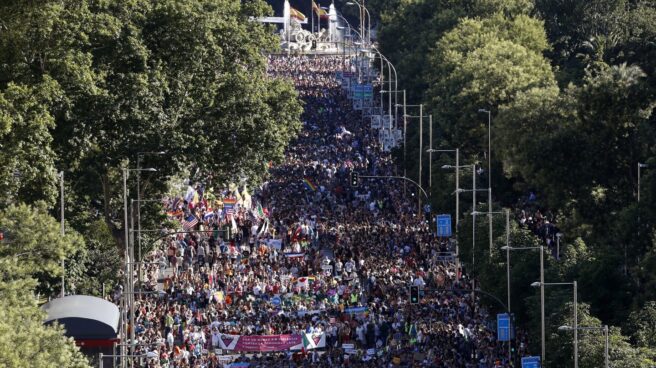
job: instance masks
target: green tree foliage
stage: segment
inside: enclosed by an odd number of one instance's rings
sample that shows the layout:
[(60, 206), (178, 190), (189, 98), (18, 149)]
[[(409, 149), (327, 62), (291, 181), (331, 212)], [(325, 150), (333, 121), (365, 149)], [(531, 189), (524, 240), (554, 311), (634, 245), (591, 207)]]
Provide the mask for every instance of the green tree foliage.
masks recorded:
[(629, 318), (629, 325), (632, 331), (631, 337), (638, 346), (656, 349), (656, 302), (651, 301), (646, 303), (642, 308), (636, 311), (632, 312)]
[[(116, 251), (116, 242), (107, 224), (102, 220), (96, 220), (91, 223), (83, 234), (86, 241), (86, 249), (78, 252), (66, 259), (66, 286), (67, 292), (101, 297), (103, 289), (108, 290), (120, 282), (120, 272), (124, 266), (120, 253)], [(52, 280), (58, 283), (59, 280)]]
[(17, 368), (46, 367), (52, 368), (61, 367), (82, 368), (91, 366), (75, 345), (72, 339), (64, 337), (62, 326), (44, 326), (45, 313), (39, 308), (33, 291), (37, 283), (32, 278), (22, 278), (18, 277), (23, 271), (22, 259), (15, 257), (2, 257), (0, 261), (0, 304), (0, 366)]
[(0, 223), (4, 232), (5, 239), (1, 242), (7, 245), (0, 248), (0, 257), (6, 259), (17, 258), (20, 262), (20, 272), (14, 276), (21, 277), (44, 275), (57, 277), (62, 275), (61, 261), (72, 254), (84, 250), (84, 242), (81, 236), (75, 231), (69, 231), (62, 237), (59, 222), (48, 214), (45, 204), (41, 202), (33, 206), (22, 204), (9, 206), (0, 212)]
[(617, 0), (536, 0), (535, 10), (538, 16), (545, 20), (546, 29), (553, 47), (551, 58), (561, 68), (560, 78), (565, 84), (571, 81), (577, 81), (585, 77), (585, 68), (595, 62), (602, 61), (612, 64), (619, 64), (623, 62), (636, 63), (644, 70), (653, 69), (653, 43), (655, 32), (656, 9), (653, 2), (647, 1)]
[[(120, 226), (120, 166), (127, 165), (134, 167), (138, 152), (165, 151), (164, 157), (143, 157), (143, 164), (157, 167), (158, 174), (141, 175), (143, 193), (156, 198), (165, 191), (165, 178), (184, 167), (192, 167), (197, 177), (209, 177), (219, 184), (235, 177), (257, 183), (263, 179), (267, 162), (281, 160), (286, 143), (298, 132), (301, 107), (289, 83), (267, 79), (264, 53), (275, 49), (277, 41), (271, 29), (249, 19), (267, 14), (269, 8), (260, 0), (239, 2), (224, 0), (179, 2), (147, 0), (119, 2), (67, 0), (36, 2), (11, 2), (0, 5), (0, 16), (3, 20), (3, 37), (0, 43), (0, 93), (14, 85), (30, 92), (46, 80), (50, 86), (33, 105), (0, 108), (2, 118), (30, 113), (41, 118), (33, 123), (46, 126), (40, 130), (53, 135), (40, 139), (51, 162), (39, 163), (69, 169), (68, 180), (75, 182), (75, 196), (90, 212), (98, 209), (114, 233)], [(36, 192), (50, 194), (46, 199), (52, 200), (52, 189), (41, 191), (34, 187)], [(154, 223), (158, 220), (148, 212), (144, 217)], [(134, 185), (135, 175), (131, 175), (130, 186)]]
[(522, 14), (528, 14), (532, 8), (532, 2), (528, 0), (409, 0), (398, 1), (398, 5), (383, 6), (382, 22), (379, 32), (379, 38), (383, 54), (394, 63), (399, 73), (401, 87), (407, 90), (409, 98), (415, 101), (422, 98), (423, 94), (428, 88), (429, 82), (425, 77), (430, 70), (430, 51), (444, 34), (456, 26), (461, 18), (468, 17), (472, 18), (488, 16), (497, 13), (503, 13), (510, 17)]
[(34, 206), (24, 205), (10, 205), (0, 212), (0, 222), (5, 237), (0, 243), (0, 298), (0, 367), (89, 367), (88, 363), (79, 351), (72, 340), (64, 337), (61, 326), (43, 326), (45, 315), (37, 305), (36, 290), (52, 292), (49, 282), (62, 274), (61, 260), (76, 252), (84, 252), (84, 244), (80, 235), (73, 231), (61, 236), (58, 222), (48, 214), (44, 202), (37, 202)]
[[(437, 125), (433, 147), (461, 149), (461, 164), (483, 159), (487, 149), (487, 116), (476, 113), (481, 107), (492, 111), (493, 192), (495, 199), (507, 205), (517, 204), (521, 192), (537, 191), (540, 205), (554, 211), (560, 228), (565, 235), (561, 244), (561, 260), (557, 262), (547, 255), (547, 281), (579, 281), (580, 299), (590, 303), (584, 313), (594, 313), (607, 323), (624, 326), (637, 344), (639, 331), (648, 336), (653, 317), (643, 310), (643, 324), (636, 324), (637, 308), (654, 300), (656, 280), (656, 205), (656, 144), (656, 131), (653, 118), (656, 27), (656, 9), (653, 2), (626, 0), (535, 0), (528, 6), (509, 7), (512, 1), (480, 2), (480, 8), (465, 1), (402, 1), (381, 17), (380, 48), (397, 66), (402, 87), (408, 90), (410, 104), (425, 102)], [(477, 216), (476, 267), (471, 266), (471, 217), (467, 216), (458, 233), (462, 263), (476, 275), (482, 288), (498, 295), (505, 295), (504, 254), (498, 250), (503, 225), (494, 220), (495, 243), (491, 253), (487, 244), (487, 218)], [(526, 279), (538, 279), (534, 256), (511, 254), (512, 264), (524, 277), (519, 284), (511, 280), (512, 303), (521, 323), (533, 331), (539, 331), (539, 298), (527, 287)], [(614, 363), (634, 367), (648, 366), (655, 355), (643, 341), (637, 350), (614, 327), (611, 345), (616, 344)], [(433, 169), (434, 207), (452, 209), (453, 176)], [(600, 367), (602, 346), (594, 339), (581, 352), (585, 366)], [(546, 310), (556, 311), (571, 299), (571, 291), (550, 290)], [(408, 157), (418, 157), (417, 131), (414, 119), (410, 125)], [(535, 245), (533, 235), (512, 230), (511, 243)], [(649, 165), (641, 171), (641, 204), (636, 203), (638, 161)], [(462, 170), (459, 187), (469, 189), (470, 172)], [(434, 167), (454, 163), (451, 156), (438, 155)], [(549, 313), (550, 329), (555, 332), (557, 315)], [(571, 351), (553, 356), (555, 361), (571, 358)], [(479, 183), (487, 181), (484, 173), (477, 178)], [(633, 311), (633, 322), (627, 324), (629, 312)], [(408, 174), (416, 178), (416, 166)], [(564, 344), (548, 350), (566, 349)]]
[[(578, 303), (578, 326), (583, 327), (593, 327), (599, 330), (579, 331), (579, 368), (594, 368), (604, 366), (604, 353), (605, 341), (601, 321), (590, 314), (590, 306), (585, 303)], [(548, 336), (548, 351), (551, 356), (547, 356), (549, 361), (562, 363), (573, 361), (573, 331), (558, 331), (558, 327), (563, 325), (574, 326), (572, 303), (569, 302), (554, 310), (552, 321), (548, 329), (553, 332)], [(656, 363), (653, 359), (653, 353), (645, 350), (641, 350), (631, 346), (626, 336), (622, 335), (620, 328), (613, 327), (609, 328), (609, 359), (611, 367), (644, 368), (652, 367)]]
[(533, 88), (554, 86), (555, 80), (549, 64), (540, 53), (549, 47), (540, 22), (523, 15), (511, 19), (499, 13), (489, 18), (481, 19), (464, 19), (452, 30), (444, 35), (431, 54), (431, 68), (427, 77), (431, 86), (428, 92), (428, 98), (431, 106), (437, 114), (440, 127), (451, 144), (456, 144), (465, 149), (464, 154), (476, 152), (486, 142), (487, 128), (477, 111), (482, 107), (498, 106), (512, 101), (518, 93)]
[(0, 205), (5, 206), (19, 199), (31, 203), (38, 200), (43, 200), (52, 203), (56, 197), (55, 155), (51, 145), (53, 139), (50, 132), (54, 127), (54, 119), (46, 105), (51, 102), (51, 93), (56, 93), (57, 85), (53, 80), (47, 78), (34, 86), (18, 85), (10, 83), (0, 94), (0, 165), (3, 169), (0, 173)]

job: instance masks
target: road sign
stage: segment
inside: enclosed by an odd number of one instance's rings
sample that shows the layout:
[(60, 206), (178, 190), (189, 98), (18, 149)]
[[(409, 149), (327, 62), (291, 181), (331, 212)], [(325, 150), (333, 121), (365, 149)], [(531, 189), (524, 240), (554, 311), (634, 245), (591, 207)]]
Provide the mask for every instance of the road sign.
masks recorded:
[(436, 220), (437, 226), (437, 236), (440, 237), (451, 237), (452, 235), (451, 220), (451, 215), (446, 214), (448, 215), (438, 215)]
[(540, 368), (540, 357), (538, 356), (531, 356), (527, 357), (523, 357), (521, 360), (521, 367), (524, 368)]
[(509, 341), (512, 339), (511, 326), (511, 322), (509, 314), (505, 313), (497, 315), (497, 341)]

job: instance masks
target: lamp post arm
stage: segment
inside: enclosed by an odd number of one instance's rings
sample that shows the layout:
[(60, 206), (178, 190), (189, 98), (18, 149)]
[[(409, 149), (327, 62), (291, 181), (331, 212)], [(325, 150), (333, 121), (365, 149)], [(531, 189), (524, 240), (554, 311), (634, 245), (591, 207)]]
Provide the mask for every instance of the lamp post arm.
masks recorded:
[(366, 175), (361, 175), (358, 177), (363, 178), (373, 178), (394, 179), (399, 179), (408, 181), (412, 183), (419, 188), (426, 198), (427, 199), (429, 198), (427, 192), (415, 181), (409, 178), (402, 176), (373, 176), (369, 175), (365, 176)]

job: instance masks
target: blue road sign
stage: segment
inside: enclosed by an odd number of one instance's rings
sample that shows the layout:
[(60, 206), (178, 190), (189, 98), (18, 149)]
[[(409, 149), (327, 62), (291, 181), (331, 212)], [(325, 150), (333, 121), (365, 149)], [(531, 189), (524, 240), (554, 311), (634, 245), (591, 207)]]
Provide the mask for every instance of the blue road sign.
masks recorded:
[(512, 338), (511, 333), (511, 326), (510, 317), (507, 313), (497, 314), (497, 341), (508, 341)]
[(437, 236), (440, 237), (451, 237), (452, 235), (451, 219), (451, 215), (446, 214), (448, 215), (438, 215), (436, 219), (437, 227)]
[(540, 357), (538, 356), (531, 356), (527, 357), (523, 357), (521, 361), (521, 367), (524, 368), (540, 368)]

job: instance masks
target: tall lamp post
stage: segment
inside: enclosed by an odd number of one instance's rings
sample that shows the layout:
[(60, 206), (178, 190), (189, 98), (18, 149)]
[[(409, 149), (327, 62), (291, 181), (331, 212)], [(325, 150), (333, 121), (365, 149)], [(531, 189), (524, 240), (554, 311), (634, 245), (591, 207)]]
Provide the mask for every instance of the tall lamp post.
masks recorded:
[[(139, 262), (141, 259), (141, 217), (140, 213), (141, 203), (140, 171), (141, 167), (141, 161), (145, 155), (164, 155), (167, 153), (164, 151), (152, 151), (148, 152), (141, 152), (137, 153), (137, 217), (137, 240), (139, 252), (138, 251), (138, 256)], [(139, 263), (138, 270), (138, 281), (141, 282), (141, 267)]]
[(638, 169), (637, 182), (638, 189), (637, 190), (637, 201), (640, 202), (640, 195), (641, 189), (640, 185), (641, 181), (641, 169), (650, 167), (647, 164), (643, 163), (638, 163), (637, 165)]
[(488, 117), (488, 150), (487, 154), (488, 162), (488, 211), (489, 227), (489, 242), (490, 252), (492, 249), (492, 244), (493, 232), (491, 216), (492, 210), (492, 198), (491, 179), (492, 175), (491, 168), (491, 111), (484, 109), (479, 109), (478, 112), (481, 113), (487, 113)]
[[(423, 145), (423, 110), (424, 106), (423, 104), (415, 105), (405, 105), (405, 91), (404, 89), (404, 127), (407, 118), (419, 118), (420, 122), (419, 137), (419, 159), (418, 178), (418, 182), (421, 187), (422, 181), (422, 167)], [(416, 116), (410, 116), (405, 113), (405, 107), (419, 107), (420, 115)], [(421, 205), (421, 196), (418, 196), (418, 214), (421, 215), (422, 208)], [(405, 150), (405, 137), (404, 139), (404, 152)]]
[(575, 332), (581, 330), (603, 330), (605, 342), (604, 347), (604, 359), (605, 363), (604, 367), (609, 368), (609, 335), (608, 324), (601, 327), (594, 327), (584, 326), (574, 327), (566, 325), (558, 327), (558, 331), (573, 331)]
[(472, 273), (475, 266), (475, 232), (476, 206), (476, 192), (481, 191), (486, 191), (483, 189), (476, 189), (476, 164), (471, 165), (462, 165), (458, 166), (444, 165), (443, 168), (446, 169), (454, 168), (458, 169), (463, 168), (470, 168), (472, 171), (472, 189), (467, 189), (457, 188), (455, 192), (456, 196), (460, 193), (467, 192), (473, 192), (472, 201)]
[(362, 4), (356, 1), (348, 1), (345, 5), (354, 5), (358, 6), (360, 15), (360, 22), (361, 32), (363, 36), (363, 40), (369, 44), (371, 43), (371, 17), (369, 12), (367, 8)]
[[(132, 261), (134, 257), (133, 251), (133, 247), (130, 248), (128, 214), (128, 199), (127, 180), (130, 171), (141, 171), (156, 172), (157, 170), (153, 168), (135, 169), (131, 169), (127, 167), (122, 167), (123, 179), (123, 191), (124, 213), (124, 234), (125, 250), (126, 268), (125, 266), (126, 274), (126, 286), (124, 289), (126, 303), (126, 307), (132, 305), (130, 308), (133, 308), (133, 288)], [(134, 341), (131, 341), (131, 354), (134, 354)], [(121, 355), (125, 355), (124, 348), (123, 346)], [(133, 313), (130, 320), (134, 320), (134, 314)], [(132, 326), (132, 330), (134, 333), (134, 326)], [(127, 332), (123, 329), (124, 334)]]
[[(510, 209), (506, 209), (503, 211), (497, 211), (489, 213), (491, 219), (491, 215), (498, 215), (502, 214), (505, 215), (505, 219), (506, 245), (501, 248), (506, 250), (507, 276), (507, 308), (509, 315), (511, 311), (510, 282)], [(512, 361), (511, 342), (509, 338), (508, 357), (510, 362)]]
[[(158, 199), (136, 199), (138, 200), (131, 199), (130, 202), (131, 208), (130, 212), (134, 214), (134, 205), (136, 204), (137, 209), (136, 211), (138, 215), (142, 203), (151, 202), (162, 202)], [(142, 248), (141, 243), (142, 242), (138, 241), (137, 248), (138, 248), (137, 257), (137, 262), (138, 266), (137, 273), (137, 280), (141, 285), (142, 275), (142, 269), (141, 265), (142, 253)], [(136, 231), (132, 226), (130, 231), (133, 235), (131, 237), (134, 241), (134, 233), (137, 232), (137, 239), (140, 239), (143, 232), (138, 223)]]
[[(64, 172), (63, 170), (59, 172), (60, 186), (60, 234), (63, 239), (65, 232), (65, 213), (64, 182)], [(61, 264), (62, 267), (61, 292), (62, 299), (65, 295), (65, 272), (66, 270), (65, 265), (65, 261), (66, 260), (62, 259)]]
[(501, 248), (507, 251), (507, 257), (508, 267), (510, 267), (509, 259), (510, 261), (509, 251), (522, 250), (536, 250), (536, 249), (540, 251), (540, 282), (532, 284), (532, 286), (540, 286), (541, 312), (541, 360), (544, 364), (546, 358), (545, 337), (545, 323), (544, 300), (544, 246), (534, 247), (515, 247), (505, 246)]
[[(459, 171), (460, 167), (459, 162), (459, 148), (453, 149), (434, 149), (430, 148), (425, 152), (434, 153), (448, 153), (455, 152), (455, 166), (447, 165), (443, 165), (441, 169), (446, 169), (455, 168), (456, 176), (455, 181), (455, 185), (456, 203), (455, 212), (456, 232), (458, 231), (459, 219), (459, 193), (457, 190), (459, 187)], [(432, 178), (432, 170), (429, 169), (431, 176)], [(432, 180), (428, 181), (431, 182)]]
[[(543, 290), (544, 286), (573, 286), (573, 311), (574, 327), (573, 325), (574, 337), (573, 343), (574, 351), (574, 368), (578, 368), (578, 312), (577, 281), (570, 282), (552, 283), (545, 283), (543, 281), (539, 282), (535, 282), (530, 285), (533, 287), (541, 287), (541, 290)], [(544, 299), (542, 302), (542, 310), (544, 310)]]

